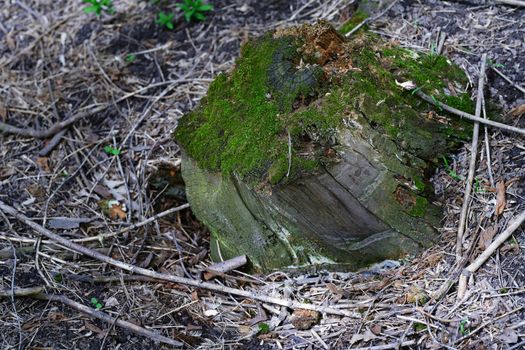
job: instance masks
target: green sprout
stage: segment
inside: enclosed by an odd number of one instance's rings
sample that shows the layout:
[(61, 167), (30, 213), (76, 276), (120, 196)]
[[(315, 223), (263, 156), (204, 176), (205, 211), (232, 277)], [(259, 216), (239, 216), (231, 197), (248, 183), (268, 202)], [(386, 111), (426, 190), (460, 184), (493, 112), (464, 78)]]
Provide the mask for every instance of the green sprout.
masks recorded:
[(447, 159), (443, 156), (442, 158), (445, 166), (445, 169), (448, 175), (452, 178), (458, 181), (462, 180), (461, 179), (461, 177), (457, 174), (455, 170), (451, 169), (451, 167), (450, 167)]
[(459, 324), (459, 331), (462, 336), (464, 336), (468, 334), (469, 333), (469, 329), (468, 327), (469, 321), (465, 319), (466, 320), (461, 320)]
[(442, 108), (440, 103), (432, 94), (431, 97), (434, 103), (438, 108), (441, 111), (443, 111), (443, 108)]
[(213, 5), (204, 3), (200, 0), (183, 0), (183, 3), (177, 3), (176, 6), (183, 11), (185, 20), (189, 22), (192, 20), (203, 21), (206, 17), (204, 13), (213, 10)]
[(111, 146), (108, 145), (104, 147), (104, 150), (107, 154), (112, 155), (120, 155), (121, 152), (122, 151)]
[(491, 60), (488, 60), (488, 63), (490, 67), (497, 68), (505, 68), (505, 65), (501, 64), (502, 63), (497, 63)]
[(96, 297), (92, 297), (90, 300), (92, 305), (98, 310), (102, 308), (103, 306)]
[(103, 11), (104, 11), (109, 14), (113, 14), (115, 13), (112, 2), (114, 0), (83, 0), (84, 3), (90, 4), (90, 6), (83, 8), (83, 12), (86, 13), (94, 13), (98, 16), (100, 16)]
[(258, 325), (259, 329), (259, 333), (264, 334), (265, 334), (269, 333), (270, 329), (269, 325), (266, 323), (261, 323)]
[(125, 60), (126, 62), (131, 63), (135, 61), (137, 57), (135, 54), (128, 54), (127, 56), (126, 54)]
[(155, 21), (155, 23), (161, 26), (164, 26), (170, 30), (174, 29), (173, 21), (174, 15), (173, 13), (166, 13), (162, 11), (158, 12), (158, 17)]

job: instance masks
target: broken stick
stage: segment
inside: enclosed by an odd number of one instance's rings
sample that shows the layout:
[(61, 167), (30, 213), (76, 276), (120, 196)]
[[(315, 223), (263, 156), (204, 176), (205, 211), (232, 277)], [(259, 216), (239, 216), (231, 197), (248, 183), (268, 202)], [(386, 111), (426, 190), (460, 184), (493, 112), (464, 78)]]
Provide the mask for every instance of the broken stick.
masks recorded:
[[(280, 297), (273, 297), (265, 295), (256, 294), (246, 290), (238, 289), (219, 285), (212, 283), (161, 273), (132, 265), (112, 258), (78, 244), (74, 243), (67, 239), (56, 234), (34, 222), (29, 218), (12, 207), (0, 201), (0, 210), (7, 214), (11, 215), (40, 234), (70, 249), (100, 261), (133, 273), (147, 276), (158, 279), (190, 286), (238, 296), (250, 299), (287, 307), (293, 309), (303, 309), (312, 310), (324, 313), (349, 317), (355, 317), (355, 313), (345, 310), (327, 306), (313, 304), (303, 303)], [(356, 304), (355, 309), (363, 306)], [(353, 306), (344, 305), (348, 308)]]

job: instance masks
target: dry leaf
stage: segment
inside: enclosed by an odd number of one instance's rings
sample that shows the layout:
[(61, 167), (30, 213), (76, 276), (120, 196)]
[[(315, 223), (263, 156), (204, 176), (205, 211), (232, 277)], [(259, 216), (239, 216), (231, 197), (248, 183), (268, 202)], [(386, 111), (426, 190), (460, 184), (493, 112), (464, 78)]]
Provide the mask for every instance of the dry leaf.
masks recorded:
[(120, 203), (118, 204), (113, 204), (109, 209), (108, 214), (109, 212), (109, 217), (114, 220), (118, 218), (122, 220), (126, 219), (126, 214), (124, 210), (122, 205)]
[(292, 313), (291, 322), (294, 327), (299, 330), (307, 330), (309, 329), (319, 322), (320, 318), (320, 313), (313, 310), (297, 309)]
[(481, 233), (478, 248), (482, 251), (484, 251), (492, 242), (493, 238), (497, 232), (497, 228), (494, 226), (490, 226)]
[(417, 86), (414, 82), (410, 81), (403, 82), (401, 83), (396, 80), (395, 82), (396, 84), (397, 85), (407, 90), (411, 90), (417, 87)]
[(496, 216), (498, 216), (502, 214), (504, 210), (506, 205), (505, 191), (505, 182), (502, 180), (496, 184), (496, 205), (495, 212)]
[(382, 329), (381, 325), (377, 324), (376, 324), (374, 325), (370, 328), (370, 329), (373, 334), (378, 335), (381, 333)]
[(509, 111), (509, 114), (514, 117), (518, 117), (524, 114), (525, 114), (525, 104), (523, 104), (521, 105), (516, 107)]
[(74, 218), (60, 217), (56, 217), (54, 218), (49, 220), (48, 223), (49, 227), (53, 229), (74, 229), (79, 228), (81, 223), (88, 223), (92, 221), (92, 219), (88, 218)]
[(409, 288), (408, 294), (407, 292), (406, 297), (406, 301), (409, 303), (416, 303), (420, 305), (421, 305), (425, 304), (428, 300), (429, 299), (427, 295), (422, 289), (415, 285), (414, 285)]
[(42, 171), (43, 171), (47, 173), (51, 172), (51, 169), (49, 165), (49, 158), (47, 157), (38, 157), (36, 160), (36, 162)]

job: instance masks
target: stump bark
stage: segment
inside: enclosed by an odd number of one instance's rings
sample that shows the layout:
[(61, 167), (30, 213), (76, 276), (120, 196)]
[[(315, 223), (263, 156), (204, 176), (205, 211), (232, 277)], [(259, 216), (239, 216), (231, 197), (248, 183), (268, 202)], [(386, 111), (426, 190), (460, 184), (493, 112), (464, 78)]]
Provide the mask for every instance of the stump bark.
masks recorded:
[(198, 107), (180, 120), (174, 136), (183, 148), (182, 174), (193, 213), (210, 228), (212, 257), (217, 261), (246, 253), (254, 268), (264, 270), (286, 267), (318, 266), (341, 269), (353, 269), (385, 259), (396, 259), (436, 243), (441, 211), (432, 201), (432, 191), (428, 178), (439, 159), (468, 137), (470, 128), (463, 122), (445, 114), (398, 87), (396, 83), (411, 80), (438, 100), (470, 112), (474, 107), (465, 91), (467, 81), (462, 71), (442, 56), (412, 52), (364, 32), (346, 41), (328, 23), (320, 23), (277, 30), (245, 44), (232, 72), (219, 75)]

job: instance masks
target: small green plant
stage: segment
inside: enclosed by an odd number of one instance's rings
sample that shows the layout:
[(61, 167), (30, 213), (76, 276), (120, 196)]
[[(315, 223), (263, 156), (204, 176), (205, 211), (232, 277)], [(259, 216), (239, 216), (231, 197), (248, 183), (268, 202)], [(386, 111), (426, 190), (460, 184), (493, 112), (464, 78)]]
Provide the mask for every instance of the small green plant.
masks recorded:
[(172, 13), (166, 13), (162, 11), (158, 12), (158, 17), (155, 21), (155, 23), (161, 26), (164, 26), (170, 30), (174, 28), (173, 22), (174, 14)]
[(104, 150), (107, 154), (112, 155), (120, 155), (121, 151), (118, 149), (114, 148), (111, 146), (108, 145), (104, 147)]
[(136, 59), (138, 57), (134, 54), (128, 54), (127, 56), (126, 54), (125, 61), (129, 63), (133, 63)]
[(114, 10), (112, 0), (83, 0), (84, 3), (90, 4), (91, 5), (82, 9), (86, 13), (94, 13), (98, 16), (100, 16), (103, 11), (109, 14), (114, 14)]
[(442, 158), (445, 166), (445, 169), (448, 175), (452, 178), (458, 181), (462, 180), (461, 179), (461, 177), (457, 174), (455, 170), (454, 170), (450, 167), (447, 159), (443, 156)]
[(469, 321), (465, 319), (466, 320), (461, 320), (459, 324), (459, 333), (463, 336), (467, 335), (469, 333), (469, 329), (468, 324), (469, 326)]
[(98, 310), (102, 308), (103, 306), (101, 302), (99, 302), (99, 301), (96, 297), (92, 297), (94, 298), (90, 298), (92, 299), (90, 300), (92, 305)]
[(266, 323), (261, 323), (257, 326), (259, 327), (259, 333), (262, 334), (266, 334), (270, 332), (270, 328), (268, 324)]
[(202, 0), (183, 0), (183, 3), (177, 3), (176, 6), (183, 11), (184, 17), (187, 22), (194, 20), (201, 21), (205, 19), (206, 17), (205, 13), (213, 10), (213, 5), (204, 3)]
[(490, 67), (497, 68), (505, 68), (505, 65), (504, 65), (500, 63), (495, 62), (492, 60), (488, 60), (488, 63)]

